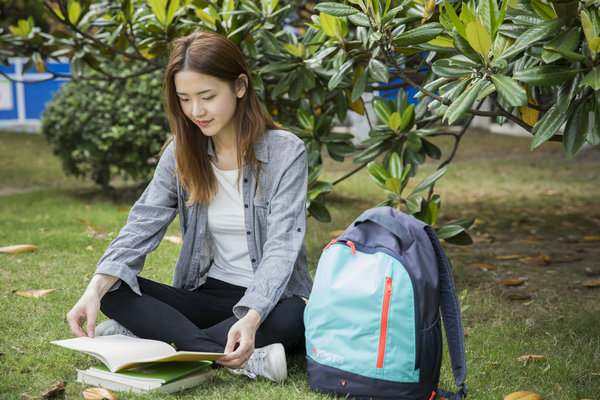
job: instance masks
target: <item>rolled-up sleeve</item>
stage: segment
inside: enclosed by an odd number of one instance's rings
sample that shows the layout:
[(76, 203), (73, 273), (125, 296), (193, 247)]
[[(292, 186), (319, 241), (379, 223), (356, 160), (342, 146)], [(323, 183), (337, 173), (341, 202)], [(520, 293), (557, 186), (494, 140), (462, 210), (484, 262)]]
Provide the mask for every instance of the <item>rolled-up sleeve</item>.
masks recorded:
[(234, 307), (234, 314), (239, 318), (243, 317), (250, 308), (256, 310), (264, 321), (273, 308), (280, 299), (287, 286), (304, 242), (306, 222), (307, 160), (304, 144), (297, 138), (285, 139), (269, 151), (269, 173), (276, 173), (276, 179), (270, 181), (273, 185), (269, 192), (266, 231), (262, 243), (256, 243), (260, 247), (262, 256), (255, 270), (253, 281), (240, 301)]
[(115, 276), (121, 279), (117, 285), (122, 281), (128, 284), (135, 293), (140, 294), (140, 290), (137, 282), (137, 275), (142, 271), (146, 255), (158, 247), (169, 225), (173, 220), (177, 213), (178, 202), (177, 197), (177, 183), (175, 175), (175, 167), (174, 146), (171, 142), (163, 153), (156, 169), (152, 180), (140, 198), (134, 205), (130, 211), (127, 222), (113, 242), (109, 246), (98, 264), (95, 272)]

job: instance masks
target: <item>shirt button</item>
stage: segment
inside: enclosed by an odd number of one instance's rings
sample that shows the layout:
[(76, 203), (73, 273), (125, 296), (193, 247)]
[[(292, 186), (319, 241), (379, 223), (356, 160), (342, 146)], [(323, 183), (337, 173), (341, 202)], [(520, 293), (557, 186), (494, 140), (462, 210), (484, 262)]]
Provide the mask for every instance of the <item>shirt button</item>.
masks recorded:
[(254, 263), (256, 262), (256, 259), (252, 259), (251, 262)]
[(249, 207), (248, 204), (245, 204), (244, 207), (247, 208)]
[(251, 235), (251, 232), (249, 231), (245, 232), (248, 234), (246, 235)]
[(297, 232), (301, 232), (301, 228), (299, 228), (298, 227)]
[(246, 179), (245, 177), (243, 180), (244, 183), (247, 183), (248, 181), (247, 177)]

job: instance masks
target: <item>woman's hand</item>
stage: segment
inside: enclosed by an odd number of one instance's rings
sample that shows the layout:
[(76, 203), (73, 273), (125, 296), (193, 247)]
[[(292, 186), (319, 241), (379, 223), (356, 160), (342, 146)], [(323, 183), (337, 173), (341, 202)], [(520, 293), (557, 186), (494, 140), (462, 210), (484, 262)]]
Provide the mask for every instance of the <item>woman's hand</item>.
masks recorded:
[[(101, 274), (95, 274), (86, 290), (79, 300), (67, 314), (67, 321), (69, 324), (73, 335), (80, 337), (85, 336), (94, 337), (95, 325), (96, 319), (100, 310), (100, 301), (102, 297), (116, 282), (118, 278), (113, 276)], [(87, 321), (86, 331), (83, 330), (83, 326)]]
[[(261, 322), (261, 317), (255, 310), (250, 309), (246, 315), (235, 323), (230, 329), (228, 333), (228, 340), (225, 349), (226, 355), (216, 361), (225, 367), (233, 369), (243, 368), (254, 351), (255, 336)], [(240, 345), (234, 350), (236, 343)]]

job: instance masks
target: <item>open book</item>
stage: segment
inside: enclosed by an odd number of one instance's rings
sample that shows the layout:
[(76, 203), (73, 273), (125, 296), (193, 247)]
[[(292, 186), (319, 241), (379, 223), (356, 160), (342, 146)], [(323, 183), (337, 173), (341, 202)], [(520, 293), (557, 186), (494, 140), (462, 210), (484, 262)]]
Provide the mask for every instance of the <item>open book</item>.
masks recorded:
[(84, 337), (53, 341), (51, 343), (74, 350), (84, 352), (97, 358), (105, 364), (111, 372), (114, 372), (155, 362), (216, 360), (224, 355), (223, 353), (216, 353), (177, 351), (167, 343), (155, 340), (136, 338), (123, 335), (111, 335), (92, 338)]

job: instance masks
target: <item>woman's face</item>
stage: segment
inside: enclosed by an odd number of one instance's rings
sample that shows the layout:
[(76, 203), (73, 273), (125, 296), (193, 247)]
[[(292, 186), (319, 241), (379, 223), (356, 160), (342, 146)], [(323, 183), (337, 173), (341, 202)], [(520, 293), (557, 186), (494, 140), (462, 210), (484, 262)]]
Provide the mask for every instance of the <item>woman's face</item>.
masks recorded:
[(246, 92), (247, 82), (247, 76), (242, 73), (232, 88), (230, 83), (210, 75), (188, 70), (183, 70), (176, 73), (174, 77), (174, 83), (181, 107), (185, 115), (200, 128), (204, 135), (212, 137), (235, 135), (235, 127), (233, 119), (236, 109), (238, 98), (242, 98)]

